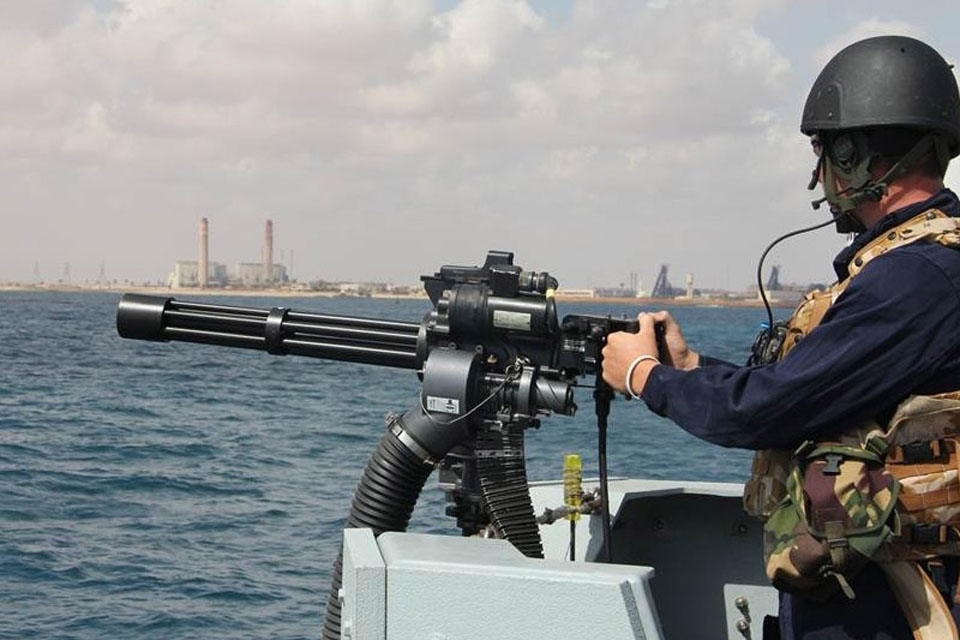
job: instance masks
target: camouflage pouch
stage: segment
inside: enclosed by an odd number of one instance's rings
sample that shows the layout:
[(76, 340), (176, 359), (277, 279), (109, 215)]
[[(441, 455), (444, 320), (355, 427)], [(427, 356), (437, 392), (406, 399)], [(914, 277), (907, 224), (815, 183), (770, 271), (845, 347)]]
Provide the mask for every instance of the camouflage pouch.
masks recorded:
[(825, 600), (841, 590), (852, 600), (855, 596), (847, 580), (857, 574), (891, 536), (899, 533), (899, 523), (895, 510), (899, 489), (898, 481), (884, 468), (882, 443), (878, 441), (867, 449), (851, 445), (805, 443), (795, 452), (793, 469), (787, 481), (787, 495), (764, 524), (764, 554), (767, 576), (776, 588), (817, 601)]

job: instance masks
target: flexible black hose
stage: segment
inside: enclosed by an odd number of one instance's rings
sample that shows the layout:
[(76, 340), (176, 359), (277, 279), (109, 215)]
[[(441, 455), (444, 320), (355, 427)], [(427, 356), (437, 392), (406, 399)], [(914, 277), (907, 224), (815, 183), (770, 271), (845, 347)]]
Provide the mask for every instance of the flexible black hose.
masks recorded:
[[(355, 494), (346, 526), (350, 528), (370, 527), (377, 536), (386, 531), (405, 531), (420, 493), (433, 467), (426, 464), (401, 442), (393, 433), (388, 431), (380, 440), (378, 447), (366, 467)], [(340, 640), (341, 611), (339, 597), (342, 580), (342, 544), (335, 563), (327, 605), (323, 631), (323, 640)]]

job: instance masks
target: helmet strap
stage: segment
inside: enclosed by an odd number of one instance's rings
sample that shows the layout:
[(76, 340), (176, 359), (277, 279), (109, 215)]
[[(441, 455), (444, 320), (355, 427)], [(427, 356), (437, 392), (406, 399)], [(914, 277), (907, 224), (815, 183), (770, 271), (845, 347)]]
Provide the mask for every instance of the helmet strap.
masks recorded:
[(933, 142), (934, 150), (937, 161), (941, 179), (945, 177), (948, 165), (953, 155), (950, 150), (948, 139), (942, 135), (933, 135)]
[[(823, 174), (824, 198), (813, 203), (814, 208), (818, 208), (823, 201), (829, 202), (831, 211), (837, 217), (836, 224), (838, 233), (858, 233), (865, 230), (864, 225), (852, 215), (855, 208), (862, 203), (870, 200), (879, 201), (887, 192), (889, 185), (914, 168), (919, 161), (933, 149), (936, 153), (941, 174), (945, 173), (946, 165), (950, 158), (946, 140), (941, 136), (926, 134), (882, 176), (874, 181), (869, 170), (871, 162), (879, 155), (867, 152), (862, 154), (854, 166), (847, 169), (838, 166), (830, 156), (829, 149), (825, 148), (821, 159)], [(836, 188), (838, 177), (850, 186), (840, 190)], [(864, 144), (858, 144), (859, 148), (865, 148)]]
[[(861, 160), (849, 172), (839, 169), (825, 150), (822, 159), (824, 197), (819, 201), (814, 202), (814, 208), (818, 208), (824, 200), (829, 204), (831, 213), (835, 216), (836, 229), (838, 233), (859, 233), (865, 230), (864, 225), (853, 216), (853, 210), (863, 201), (867, 198), (863, 190), (871, 180), (868, 168), (872, 158), (868, 157)], [(850, 185), (842, 190), (837, 188), (837, 175)]]

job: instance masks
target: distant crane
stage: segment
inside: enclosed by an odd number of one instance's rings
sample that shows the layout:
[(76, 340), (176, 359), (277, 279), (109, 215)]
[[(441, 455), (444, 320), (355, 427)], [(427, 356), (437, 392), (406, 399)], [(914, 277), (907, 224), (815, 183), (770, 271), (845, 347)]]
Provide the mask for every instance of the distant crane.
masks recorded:
[(779, 274), (781, 265), (773, 265), (767, 282), (765, 288), (770, 291), (781, 291), (783, 288), (779, 280)]
[(650, 296), (657, 298), (668, 298), (673, 296), (673, 288), (669, 282), (667, 276), (669, 264), (662, 264), (654, 286)]

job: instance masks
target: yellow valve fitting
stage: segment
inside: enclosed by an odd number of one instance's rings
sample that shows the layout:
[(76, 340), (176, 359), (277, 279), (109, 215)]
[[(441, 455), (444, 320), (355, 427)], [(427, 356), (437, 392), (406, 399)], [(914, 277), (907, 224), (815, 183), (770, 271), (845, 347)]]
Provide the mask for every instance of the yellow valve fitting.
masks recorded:
[(556, 291), (555, 289), (551, 288), (550, 288), (546, 290), (545, 294), (545, 298), (549, 299), (555, 297)]
[(580, 454), (565, 454), (563, 463), (564, 505), (572, 508), (574, 510), (564, 516), (567, 520), (576, 521), (580, 519), (580, 513), (579, 509), (581, 504), (582, 488), (582, 463)]

